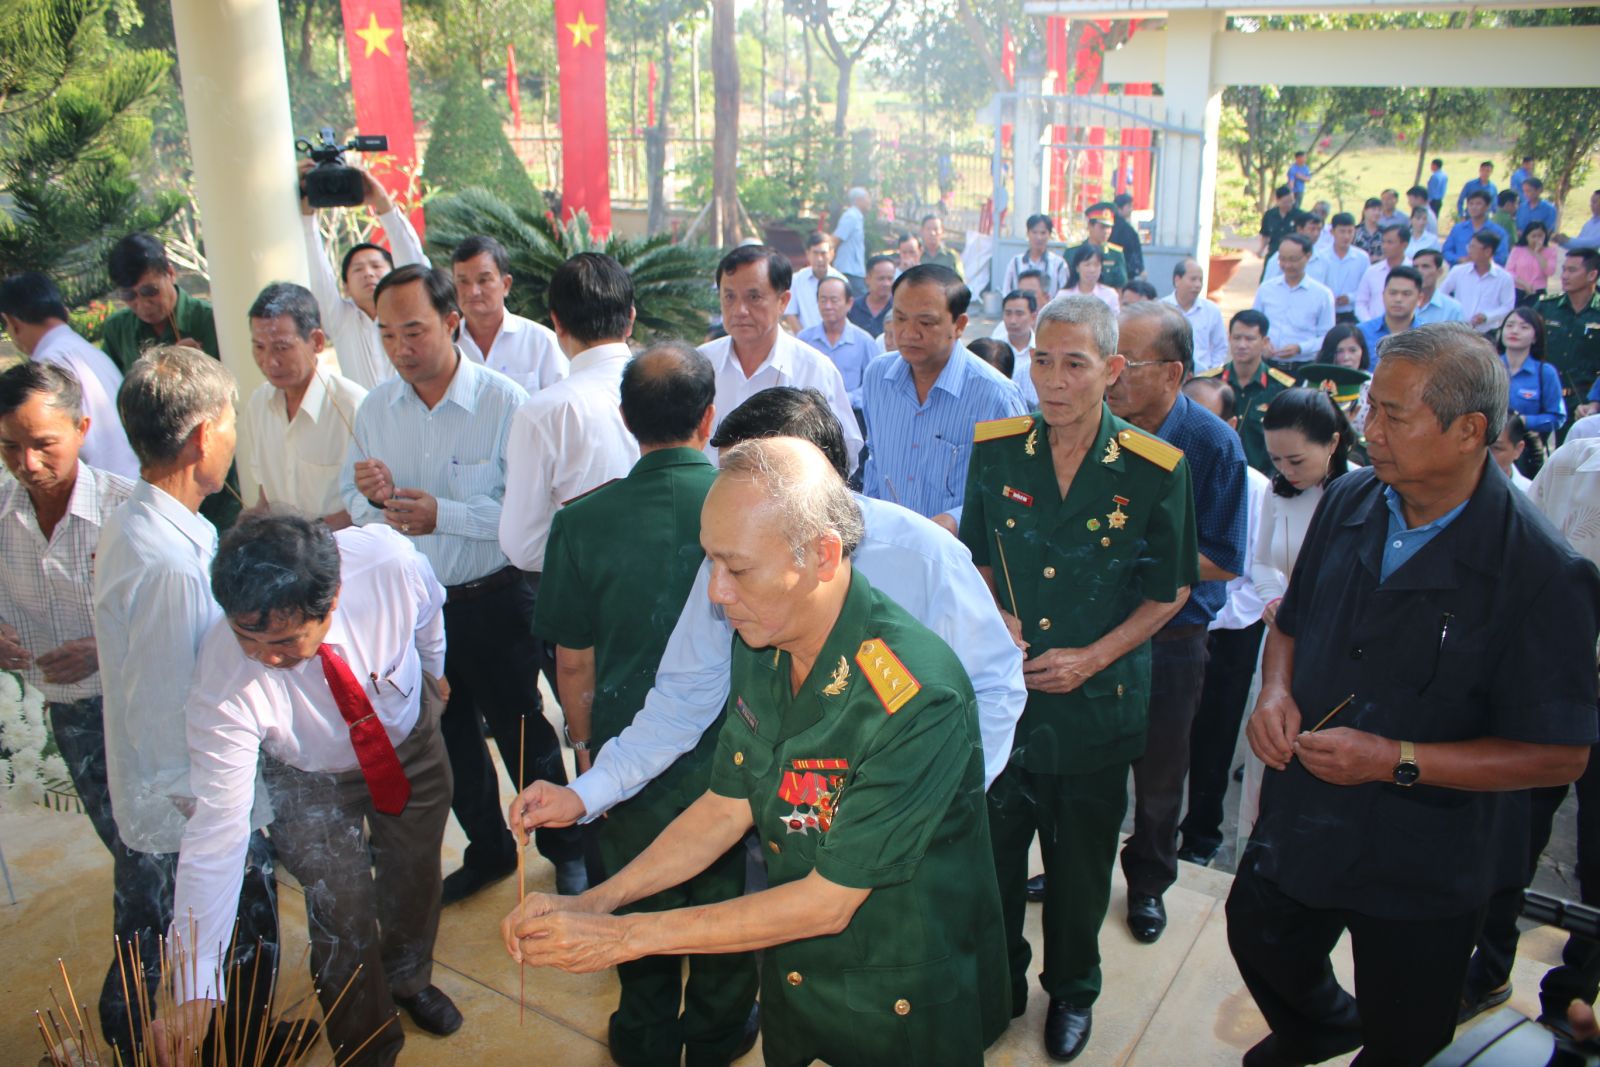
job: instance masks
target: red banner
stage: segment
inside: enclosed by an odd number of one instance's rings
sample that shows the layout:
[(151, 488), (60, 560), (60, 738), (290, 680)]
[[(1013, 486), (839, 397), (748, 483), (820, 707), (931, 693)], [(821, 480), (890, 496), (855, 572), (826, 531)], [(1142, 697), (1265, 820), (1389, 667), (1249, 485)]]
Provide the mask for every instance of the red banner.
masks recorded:
[[(414, 125), (400, 0), (342, 0), (342, 10), (351, 64), (351, 78), (358, 131), (365, 135), (386, 135), (389, 148), (386, 162), (372, 167), (372, 172), (392, 195), (408, 193), (409, 175), (417, 166)], [(420, 235), (423, 230), (423, 213), (419, 206), (410, 216)]]
[(513, 120), (514, 128), (520, 132), (522, 121), (522, 114), (520, 100), (520, 89), (517, 78), (517, 71), (513, 44), (507, 43), (507, 93), (509, 106)]
[(608, 133), (606, 109), (605, 0), (555, 0), (554, 11), (557, 35), (562, 146), (562, 215), (567, 219), (580, 210), (587, 211), (595, 235), (602, 236), (610, 232), (611, 218), (608, 166)]

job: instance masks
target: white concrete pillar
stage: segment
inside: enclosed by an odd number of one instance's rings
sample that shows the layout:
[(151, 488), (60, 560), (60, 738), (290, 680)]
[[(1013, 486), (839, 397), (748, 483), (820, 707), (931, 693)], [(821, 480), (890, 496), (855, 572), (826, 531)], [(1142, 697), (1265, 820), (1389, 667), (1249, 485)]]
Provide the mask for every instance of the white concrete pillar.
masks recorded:
[[(240, 404), (262, 380), (251, 356), (247, 311), (259, 290), (272, 280), (306, 283), (308, 277), (294, 169), (293, 134), (278, 6), (273, 0), (173, 0), (172, 8), (182, 87), (220, 350), (223, 361), (239, 381)], [(246, 501), (255, 500), (255, 485), (240, 485)], [(247, 447), (241, 433), (240, 454)]]
[[(1040, 146), (1042, 135), (1040, 97), (1043, 88), (1041, 79), (1036, 76), (1018, 77), (1013, 137), (1014, 152), (1013, 165), (1014, 195), (1011, 202), (1006, 230), (1012, 236), (1026, 238), (1025, 219), (1042, 210), (1043, 166), (1045, 155)], [(1004, 264), (997, 247), (995, 264)]]
[(1153, 245), (1192, 254), (1205, 264), (1211, 242), (1222, 87), (1214, 79), (1215, 38), (1224, 32), (1225, 15), (1212, 11), (1174, 11), (1169, 15), (1165, 31), (1164, 70), (1161, 80), (1168, 123), (1203, 131), (1203, 139), (1165, 133), (1155, 193)]

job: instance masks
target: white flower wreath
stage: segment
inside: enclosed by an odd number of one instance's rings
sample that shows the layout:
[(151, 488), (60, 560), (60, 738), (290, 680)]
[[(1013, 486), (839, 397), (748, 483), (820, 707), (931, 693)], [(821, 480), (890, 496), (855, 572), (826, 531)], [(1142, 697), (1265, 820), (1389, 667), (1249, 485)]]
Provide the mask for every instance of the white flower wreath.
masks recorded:
[(21, 675), (13, 672), (0, 672), (0, 811), (17, 811), (33, 805), (42, 805), (55, 810), (77, 810), (77, 799), (64, 761), (56, 749), (46, 722), (44, 697), (38, 690), (26, 684)]

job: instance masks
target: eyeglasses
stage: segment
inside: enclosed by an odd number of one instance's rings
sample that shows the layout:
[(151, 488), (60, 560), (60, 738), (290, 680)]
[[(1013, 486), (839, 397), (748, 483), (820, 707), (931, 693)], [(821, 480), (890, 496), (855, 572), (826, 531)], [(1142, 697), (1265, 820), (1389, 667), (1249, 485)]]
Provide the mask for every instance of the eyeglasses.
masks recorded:
[(131, 303), (137, 298), (151, 299), (161, 294), (163, 288), (156, 284), (149, 284), (134, 288), (122, 288), (117, 291), (117, 295), (120, 300), (127, 303)]

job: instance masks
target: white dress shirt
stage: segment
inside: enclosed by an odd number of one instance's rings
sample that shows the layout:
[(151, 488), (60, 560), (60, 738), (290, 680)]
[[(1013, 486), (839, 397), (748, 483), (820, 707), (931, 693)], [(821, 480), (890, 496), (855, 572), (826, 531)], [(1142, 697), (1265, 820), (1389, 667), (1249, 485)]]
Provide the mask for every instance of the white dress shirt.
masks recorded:
[(1547, 460), (1528, 490), (1529, 498), (1562, 534), (1574, 550), (1600, 566), (1600, 437), (1569, 437)]
[(1511, 275), (1500, 265), (1492, 263), (1485, 274), (1479, 275), (1473, 263), (1463, 261), (1452, 268), (1438, 287), (1440, 293), (1452, 297), (1460, 303), (1464, 319), (1470, 326), (1473, 315), (1481, 313), (1485, 316), (1485, 321), (1473, 327), (1482, 333), (1491, 334), (1499, 328), (1507, 313), (1515, 306), (1515, 284)]
[(507, 489), (507, 438), (514, 414), (528, 395), (507, 377), (461, 356), (445, 395), (430, 411), (410, 384), (396, 376), (373, 389), (356, 415), (355, 431), (341, 475), (341, 490), (347, 511), (356, 525), (384, 524), (383, 514), (355, 489), (354, 463), (367, 457), (387, 464), (397, 489), (419, 489), (435, 497), (438, 505), (435, 532), (413, 538), (441, 582), (449, 587), (482, 578), (508, 565), (498, 543), (502, 505)]
[(1299, 345), (1299, 354), (1293, 357), (1294, 362), (1310, 361), (1317, 356), (1324, 336), (1335, 324), (1333, 293), (1328, 287), (1308, 276), (1304, 277), (1298, 285), (1291, 287), (1282, 275), (1261, 284), (1256, 293), (1253, 307), (1267, 315), (1270, 326), (1269, 333), (1274, 346)]
[[(1318, 250), (1307, 267), (1307, 274), (1330, 289), (1334, 295), (1336, 312), (1355, 313), (1354, 300), (1361, 281), (1371, 264), (1370, 257), (1355, 245), (1350, 245), (1341, 259), (1330, 244), (1326, 250)], [(1338, 300), (1344, 296), (1345, 302), (1341, 305)]]
[[(864, 443), (853, 412), (841, 372), (827, 356), (779, 328), (770, 353), (752, 375), (746, 376), (732, 347), (732, 338), (725, 336), (701, 346), (698, 350), (710, 360), (716, 372), (715, 408), (717, 423), (757, 391), (776, 386), (818, 389), (828, 400), (830, 408), (842, 424), (849, 464), (853, 471)], [(713, 463), (718, 462), (717, 450), (708, 445), (706, 452)]]
[[(1228, 581), (1226, 589), (1227, 599), (1216, 617), (1209, 625), (1208, 630), (1243, 630), (1261, 620), (1265, 604), (1257, 592), (1251, 574), (1247, 572)], [(1247, 466), (1247, 545), (1255, 546), (1271, 492), (1271, 480), (1263, 473)]]
[(269, 504), (293, 509), (310, 518), (321, 518), (343, 510), (341, 472), (359, 409), (367, 391), (352, 381), (326, 371), (315, 371), (293, 419), (288, 418), (284, 393), (267, 382), (255, 388), (244, 410), (249, 445), (244, 466), (262, 489)]
[[(819, 279), (809, 267), (794, 275), (791, 285), (790, 298), (785, 314), (797, 317), (801, 329), (807, 329), (821, 323), (820, 312), (817, 305), (817, 289), (823, 279)], [(845, 280), (843, 274), (833, 267), (829, 267), (825, 276)]]
[[(930, 521), (890, 502), (857, 496), (866, 532), (851, 560), (872, 585), (941, 637), (953, 650), (967, 670), (977, 697), (987, 788), (1009, 761), (1015, 727), (1027, 699), (1021, 672), (1022, 657), (1000, 617), (993, 597), (960, 541)], [(591, 821), (616, 804), (631, 797), (696, 744), (722, 713), (729, 691), (733, 628), (708, 595), (710, 563), (702, 563), (692, 590), (667, 645), (653, 686), (631, 724), (598, 751), (592, 768), (570, 784), (587, 808), (583, 821)]]
[(541, 572), (552, 519), (564, 503), (608, 481), (626, 476), (640, 456), (638, 444), (622, 420), (620, 409), (620, 379), (633, 354), (626, 343), (612, 343), (588, 348), (572, 360), (568, 378), (534, 394), (517, 411), (511, 425), (507, 450), (507, 486), (498, 528), (501, 550), (523, 571)]
[[(302, 216), (311, 290), (319, 306), (323, 327), (334, 346), (341, 374), (370, 391), (377, 385), (394, 377), (395, 372), (382, 346), (377, 323), (344, 294), (324, 247), (315, 216)], [(395, 267), (427, 262), (418, 236), (401, 210), (397, 208), (377, 217), (388, 239)]]
[(127, 439), (116, 405), (116, 397), (124, 377), (109, 357), (63, 323), (41, 336), (30, 357), (35, 361), (54, 364), (70, 372), (80, 384), (84, 414), (91, 419), (90, 427), (80, 452), (81, 461), (131, 480), (139, 477), (139, 463)]
[[(137, 481), (126, 503), (104, 520), (96, 552), (93, 586), (96, 637), (100, 666), (109, 792), (120, 838), (133, 850), (158, 854), (178, 852), (192, 798), (184, 709), (200, 642), (221, 613), (210, 593), (209, 571), (217, 546), (217, 532), (210, 522), (149, 482)], [(258, 784), (255, 828), (270, 822), (264, 792)]]
[[(359, 768), (348, 726), (331, 693), (319, 655), (286, 669), (269, 667), (245, 655), (227, 621), (219, 618), (202, 639), (187, 707), (187, 746), (196, 803), (183, 835), (175, 892), (174, 923), (196, 958), (190, 970), (201, 982), (191, 995), (206, 996), (215, 992), (219, 948), (228, 942), (236, 913), (250, 831), (249, 814), (261, 753), (308, 773), (343, 773)], [(419, 718), (423, 674), (442, 676), (445, 647), (442, 607), (446, 596), (427, 563), (404, 536), (385, 527), (351, 527), (335, 533), (341, 564), (339, 597), (324, 642), (346, 661), (357, 680), (378, 676), (378, 683), (362, 682), (364, 690), (392, 743), (397, 746), (411, 733)]]
[(464, 354), (475, 361), (502, 373), (523, 387), (530, 395), (566, 377), (569, 372), (568, 362), (552, 329), (507, 311), (487, 354), (481, 351), (463, 321), (458, 342)]
[[(47, 540), (43, 535), (31, 500), (23, 484), (8, 478), (0, 488), (0, 621), (17, 629), (21, 645), (36, 658), (68, 642), (94, 636), (92, 577), (94, 556), (102, 524), (131, 494), (132, 481), (92, 467), (80, 459), (67, 510)], [(73, 684), (47, 683), (37, 665), (22, 670), (23, 677), (52, 702), (70, 702), (101, 695), (101, 680), (97, 672)]]
[(1197, 296), (1192, 306), (1187, 310), (1178, 305), (1175, 294), (1168, 294), (1160, 298), (1161, 302), (1178, 308), (1192, 326), (1194, 374), (1200, 374), (1227, 363), (1230, 358), (1228, 337), (1220, 307), (1213, 301), (1202, 295)]
[(1393, 268), (1386, 259), (1381, 258), (1368, 266), (1358, 286), (1354, 300), (1355, 310), (1358, 320), (1364, 322), (1373, 318), (1381, 318), (1385, 313), (1383, 293), (1390, 272)]
[(1429, 250), (1438, 250), (1442, 249), (1442, 243), (1436, 231), (1426, 231), (1421, 237), (1414, 236), (1410, 238), (1404, 253), (1404, 260), (1407, 264), (1411, 263), (1415, 254), (1420, 251)]

